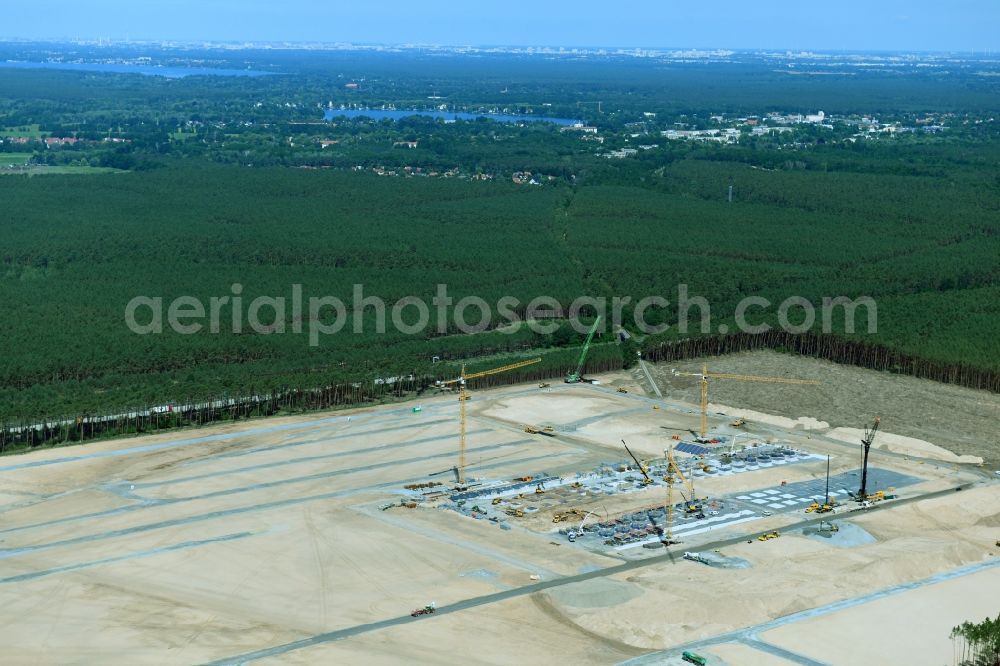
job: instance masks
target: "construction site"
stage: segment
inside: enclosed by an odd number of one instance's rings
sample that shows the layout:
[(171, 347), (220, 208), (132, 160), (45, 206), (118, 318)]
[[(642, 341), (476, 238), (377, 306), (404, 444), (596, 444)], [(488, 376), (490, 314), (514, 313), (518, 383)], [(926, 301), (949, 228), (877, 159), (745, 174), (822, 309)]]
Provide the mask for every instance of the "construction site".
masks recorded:
[[(933, 442), (895, 434), (875, 395), (853, 423), (831, 423), (787, 410), (780, 397), (765, 411), (726, 406), (712, 396), (724, 384), (764, 386), (775, 396), (816, 393), (820, 402), (843, 387), (828, 385), (821, 366), (807, 376), (717, 371), (715, 358), (678, 367), (641, 365), (631, 371), (587, 376), (584, 352), (578, 368), (563, 380), (477, 391), (476, 379), (531, 365), (530, 359), (440, 382), (417, 402), (233, 424), (177, 433), (46, 450), (0, 460), (0, 628), (7, 663), (243, 664), (398, 663), (768, 664), (949, 663), (953, 654), (948, 632), (959, 623), (997, 613), (996, 596), (982, 591), (1000, 587), (1000, 477), (975, 455), (953, 453)], [(696, 399), (680, 399), (662, 378), (683, 383)]]

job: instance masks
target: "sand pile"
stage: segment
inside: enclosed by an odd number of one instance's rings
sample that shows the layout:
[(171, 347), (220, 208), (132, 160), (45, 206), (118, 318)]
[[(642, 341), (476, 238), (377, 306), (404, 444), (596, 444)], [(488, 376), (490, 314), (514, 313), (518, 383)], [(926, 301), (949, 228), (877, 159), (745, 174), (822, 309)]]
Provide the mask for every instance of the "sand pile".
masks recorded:
[[(948, 462), (974, 464), (983, 464), (983, 458), (970, 455), (957, 455), (940, 446), (920, 439), (879, 431), (876, 436), (873, 444), (873, 448), (886, 450), (916, 457), (927, 458)], [(864, 435), (863, 429), (840, 427), (825, 433), (828, 437), (842, 441), (859, 444)]]
[(830, 427), (829, 423), (807, 416), (792, 418), (745, 409), (736, 408), (724, 405), (709, 403), (709, 413), (721, 413), (728, 416), (744, 418), (750, 421), (754, 421), (788, 429), (800, 428), (804, 430), (824, 430)]

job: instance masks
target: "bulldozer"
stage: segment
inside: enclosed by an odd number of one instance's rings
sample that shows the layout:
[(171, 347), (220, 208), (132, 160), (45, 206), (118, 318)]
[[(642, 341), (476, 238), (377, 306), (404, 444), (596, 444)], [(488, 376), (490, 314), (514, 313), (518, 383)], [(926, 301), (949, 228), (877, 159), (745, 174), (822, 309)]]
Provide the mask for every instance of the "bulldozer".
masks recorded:
[(757, 540), (762, 542), (780, 537), (780, 533), (777, 531), (773, 531), (768, 533), (762, 534), (756, 538)]
[(523, 510), (519, 508), (509, 507), (511, 508), (506, 509), (505, 513), (510, 516), (518, 518), (522, 518), (525, 514)]

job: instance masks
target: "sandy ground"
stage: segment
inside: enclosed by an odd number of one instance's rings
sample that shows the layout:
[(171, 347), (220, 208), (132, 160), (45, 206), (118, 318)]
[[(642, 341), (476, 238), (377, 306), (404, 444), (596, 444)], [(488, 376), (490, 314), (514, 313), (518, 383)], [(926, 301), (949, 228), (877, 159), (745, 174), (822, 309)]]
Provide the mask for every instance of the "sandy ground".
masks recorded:
[[(848, 666), (862, 661), (888, 664), (903, 663), (915, 666), (940, 666), (953, 663), (953, 646), (948, 637), (953, 627), (967, 620), (979, 621), (987, 617), (997, 617), (998, 607), (996, 596), (985, 592), (1000, 589), (1000, 568), (995, 568), (877, 600), (861, 608), (849, 609), (774, 630), (761, 635), (763, 639), (799, 653), (838, 666)], [(907, 640), (891, 640), (895, 636), (905, 636)], [(860, 613), (864, 621), (858, 622)]]
[[(740, 544), (723, 549), (723, 555), (744, 558), (752, 563), (751, 570), (719, 569), (684, 561), (652, 567), (614, 579), (634, 583), (645, 593), (615, 606), (614, 614), (583, 607), (566, 606), (568, 615), (586, 629), (633, 645), (657, 649), (702, 639), (894, 585), (925, 579), (941, 571), (979, 562), (1000, 555), (993, 543), (1000, 528), (1000, 486), (971, 490), (967, 496), (949, 496), (864, 516), (862, 525), (880, 540), (876, 543), (851, 549), (839, 549), (790, 533), (771, 541)], [(981, 515), (963, 510), (967, 502), (981, 508)], [(865, 646), (858, 646), (859, 654), (865, 654)]]
[[(911, 377), (888, 374), (804, 357), (767, 351), (759, 351), (709, 358), (647, 365), (667, 399), (697, 403), (699, 387), (697, 378), (673, 375), (671, 371), (700, 372), (702, 364), (707, 362), (709, 369), (719, 372), (814, 379), (821, 383), (816, 386), (798, 386), (719, 380), (710, 383), (710, 402), (795, 419), (803, 416), (829, 423), (831, 427), (860, 428), (880, 414), (883, 431), (932, 443), (957, 454), (983, 457), (989, 469), (1000, 469), (1000, 436), (996, 427), (1000, 417), (1000, 395)], [(632, 369), (631, 382), (648, 390), (647, 383), (640, 369)]]
[[(877, 445), (873, 441), (873, 448), (887, 450), (908, 455), (951, 462), (981, 465), (984, 461), (983, 457), (970, 455), (958, 455), (942, 447), (920, 439), (898, 435), (891, 433), (881, 433), (881, 435), (876, 434)], [(860, 441), (864, 436), (864, 430), (853, 428), (836, 428), (827, 433), (828, 437), (852, 443)]]
[[(577, 547), (552, 535), (551, 508), (504, 531), (495, 525), (431, 507), (384, 507), (401, 499), (403, 484), (433, 480), (452, 484), (450, 469), (457, 461), (457, 404), (452, 396), (424, 398), (420, 414), (406, 405), (251, 422), (38, 452), (0, 459), (0, 629), (6, 664), (187, 664), (229, 659), (245, 653), (404, 616), (407, 622), (261, 658), (257, 663), (614, 663), (684, 642), (713, 636), (900, 582), (909, 582), (989, 557), (999, 528), (1000, 485), (994, 482), (965, 492), (869, 514), (849, 516), (877, 541), (848, 549), (789, 534), (777, 540), (726, 547), (723, 554), (747, 559), (753, 568), (727, 571), (677, 559), (409, 622), (408, 612), (433, 601), (440, 607), (621, 564), (622, 558)], [(625, 459), (622, 437), (644, 457), (660, 457), (679, 429), (697, 426), (694, 406), (651, 400), (634, 384), (627, 395), (602, 386), (515, 387), (476, 394), (469, 404), (467, 476), (497, 480), (538, 473), (569, 474)], [(697, 480), (699, 494), (724, 494), (823, 476), (826, 463), (813, 462)], [(913, 495), (981, 477), (948, 461), (918, 460), (883, 451), (878, 464), (926, 479), (905, 491)], [(756, 434), (831, 456), (834, 473), (857, 465), (852, 448), (820, 431), (772, 425)], [(662, 488), (601, 500), (612, 513), (664, 501)], [(730, 534), (782, 526), (798, 518), (789, 514), (730, 529)], [(555, 426), (556, 437), (525, 434), (523, 424)], [(722, 418), (712, 418), (718, 433), (736, 434)], [(629, 374), (604, 377), (626, 385)]]

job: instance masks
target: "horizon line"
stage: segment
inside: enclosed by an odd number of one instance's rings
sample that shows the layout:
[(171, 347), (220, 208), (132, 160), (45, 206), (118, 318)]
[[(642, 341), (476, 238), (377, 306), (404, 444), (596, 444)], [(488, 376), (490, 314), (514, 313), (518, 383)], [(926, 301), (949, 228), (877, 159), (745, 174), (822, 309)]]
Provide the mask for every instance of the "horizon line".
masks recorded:
[(841, 49), (788, 47), (774, 46), (764, 47), (710, 46), (593, 45), (571, 44), (456, 44), (425, 42), (324, 41), (316, 40), (245, 39), (141, 38), (101, 36), (91, 37), (30, 37), (0, 36), (0, 44), (27, 44), (88, 45), (103, 47), (126, 46), (173, 46), (177, 47), (238, 46), (247, 49), (263, 46), (281, 46), (289, 49), (309, 47), (315, 50), (335, 50), (383, 48), (412, 50), (431, 49), (450, 50), (473, 49), (542, 49), (559, 51), (566, 50), (566, 55), (574, 55), (569, 49), (580, 51), (614, 50), (618, 54), (630, 51), (689, 51), (708, 52), (727, 51), (735, 53), (764, 53), (779, 52), (785, 54), (884, 54), (991, 55), (1000, 50), (989, 47), (964, 50), (945, 49), (879, 49), (875, 48)]

